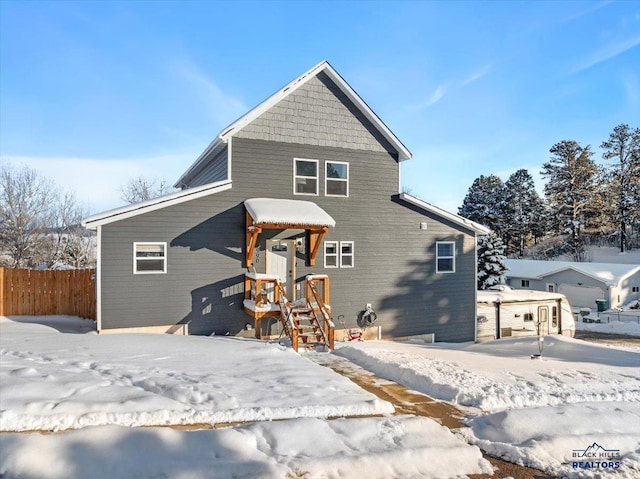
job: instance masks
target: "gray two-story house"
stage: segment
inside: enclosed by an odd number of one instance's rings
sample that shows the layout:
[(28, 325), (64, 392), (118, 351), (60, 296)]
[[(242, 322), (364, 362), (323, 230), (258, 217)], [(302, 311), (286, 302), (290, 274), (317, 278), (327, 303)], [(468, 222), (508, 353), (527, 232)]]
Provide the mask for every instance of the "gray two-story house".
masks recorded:
[(486, 228), (400, 191), (400, 162), (411, 159), (411, 153), (328, 62), (322, 62), (290, 83), (221, 132), (177, 181), (178, 193), (91, 216), (83, 223), (98, 233), (97, 298), (98, 331), (187, 332), (191, 334), (234, 334), (253, 326), (260, 330), (259, 335), (277, 333), (277, 309), (272, 280), (280, 279), (282, 294), (292, 301), (305, 296), (308, 275), (321, 279), (323, 294), (336, 326), (355, 327), (365, 311), (373, 312), (382, 337), (398, 337), (434, 333), (437, 341), (469, 341), (475, 338), (476, 289), (476, 234), (487, 234)]

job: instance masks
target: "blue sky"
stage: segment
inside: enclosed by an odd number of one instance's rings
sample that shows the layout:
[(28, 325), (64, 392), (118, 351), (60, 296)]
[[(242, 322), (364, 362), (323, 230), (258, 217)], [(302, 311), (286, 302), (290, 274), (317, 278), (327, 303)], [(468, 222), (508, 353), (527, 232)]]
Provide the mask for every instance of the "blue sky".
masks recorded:
[(552, 144), (567, 138), (591, 145), (600, 161), (599, 145), (620, 122), (640, 127), (640, 1), (551, 2), (303, 1), (181, 1), (0, 1), (0, 161), (33, 166), (76, 195), (93, 213), (122, 205), (118, 188), (135, 175), (176, 180), (213, 138), (225, 126), (321, 60), (327, 59), (408, 147), (415, 158), (402, 164), (403, 187), (420, 197), (456, 213), (472, 181), (480, 175), (497, 174), (506, 180), (513, 171), (524, 167), (537, 176)]

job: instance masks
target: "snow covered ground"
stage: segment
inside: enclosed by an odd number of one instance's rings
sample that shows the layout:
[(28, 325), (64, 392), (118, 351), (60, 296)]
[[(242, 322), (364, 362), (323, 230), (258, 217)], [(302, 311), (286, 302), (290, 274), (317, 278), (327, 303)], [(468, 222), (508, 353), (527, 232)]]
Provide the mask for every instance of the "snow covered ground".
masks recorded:
[[(640, 353), (556, 336), (545, 337), (543, 359), (530, 359), (538, 350), (536, 338), (516, 338), (478, 344), (434, 344), (373, 341), (341, 344), (335, 354), (346, 357), (379, 375), (440, 399), (461, 405), (470, 412), (469, 426), (454, 433), (427, 418), (391, 415), (393, 408), (337, 373), (274, 343), (218, 337), (184, 337), (164, 335), (98, 335), (89, 331), (91, 324), (71, 317), (0, 319), (0, 431), (77, 429), (70, 432), (48, 435), (16, 432), (0, 434), (0, 477), (51, 478), (173, 477), (178, 478), (236, 477), (373, 478), (457, 477), (491, 471), (476, 445), (498, 456), (566, 477), (640, 477)], [(201, 423), (216, 424), (236, 421), (260, 421), (256, 423), (210, 430), (186, 431), (163, 427), (130, 427)], [(379, 417), (343, 418), (347, 416), (383, 414)], [(590, 453), (608, 455), (606, 462)]]

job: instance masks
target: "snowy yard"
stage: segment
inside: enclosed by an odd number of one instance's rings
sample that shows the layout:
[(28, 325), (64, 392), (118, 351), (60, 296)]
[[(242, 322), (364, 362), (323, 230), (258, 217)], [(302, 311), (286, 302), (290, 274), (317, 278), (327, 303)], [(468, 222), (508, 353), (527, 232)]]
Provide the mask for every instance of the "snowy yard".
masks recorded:
[[(49, 478), (173, 477), (178, 478), (274, 477), (341, 478), (461, 477), (492, 470), (475, 445), (499, 457), (571, 477), (637, 477), (640, 473), (640, 353), (555, 336), (546, 338), (542, 359), (530, 359), (538, 350), (535, 338), (511, 339), (479, 344), (437, 344), (380, 342), (342, 343), (334, 354), (348, 358), (373, 372), (431, 396), (460, 405), (469, 412), (468, 427), (453, 433), (429, 418), (392, 415), (394, 406), (369, 394), (344, 377), (310, 360), (315, 353), (297, 354), (277, 344), (224, 337), (186, 337), (163, 335), (98, 335), (89, 331), (91, 324), (68, 316), (13, 320), (0, 317), (0, 431), (0, 477)], [(605, 469), (583, 465), (600, 459), (574, 456), (595, 443), (617, 455)], [(221, 429), (179, 430), (162, 426), (183, 424), (226, 425)], [(25, 430), (72, 430), (46, 435)], [(233, 427), (227, 423), (257, 421)]]

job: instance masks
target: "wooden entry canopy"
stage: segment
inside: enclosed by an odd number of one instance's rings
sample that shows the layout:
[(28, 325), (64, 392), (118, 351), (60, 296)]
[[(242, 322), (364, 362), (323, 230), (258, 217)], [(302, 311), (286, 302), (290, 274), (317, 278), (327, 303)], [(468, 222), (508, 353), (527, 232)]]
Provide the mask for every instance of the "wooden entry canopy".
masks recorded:
[(253, 262), (253, 255), (257, 244), (258, 236), (264, 229), (303, 229), (309, 232), (309, 246), (307, 250), (309, 254), (309, 265), (314, 267), (316, 258), (322, 239), (331, 227), (335, 226), (335, 221), (329, 214), (316, 204), (309, 201), (266, 198), (253, 198), (245, 201), (246, 215), (246, 267), (251, 267)]

